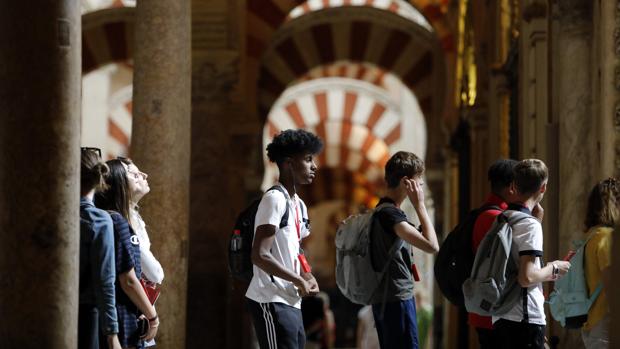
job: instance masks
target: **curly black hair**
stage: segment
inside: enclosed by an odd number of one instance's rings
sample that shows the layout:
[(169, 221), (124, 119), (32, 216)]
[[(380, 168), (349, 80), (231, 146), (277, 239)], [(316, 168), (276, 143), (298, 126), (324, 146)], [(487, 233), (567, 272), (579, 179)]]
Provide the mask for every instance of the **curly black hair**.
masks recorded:
[(312, 133), (302, 129), (294, 130), (291, 129), (280, 132), (266, 148), (269, 160), (278, 164), (282, 163), (286, 158), (301, 154), (317, 154), (322, 150), (323, 146), (321, 139)]
[(501, 193), (502, 189), (508, 187), (514, 180), (514, 169), (518, 162), (518, 161), (511, 159), (498, 159), (489, 167), (488, 172), (488, 179), (491, 185), (491, 189), (493, 193), (497, 194)]

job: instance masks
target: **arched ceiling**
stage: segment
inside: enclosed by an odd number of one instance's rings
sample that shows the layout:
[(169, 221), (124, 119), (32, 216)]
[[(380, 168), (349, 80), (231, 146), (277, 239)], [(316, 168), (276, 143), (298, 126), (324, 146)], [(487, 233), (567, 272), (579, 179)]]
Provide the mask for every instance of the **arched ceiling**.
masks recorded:
[[(284, 21), (289, 17), (298, 16), (289, 14), (299, 6), (305, 14), (310, 10), (344, 6), (371, 6), (383, 9), (394, 10), (396, 6), (400, 8), (405, 8), (405, 6), (397, 5), (392, 5), (392, 1), (388, 0), (322, 0), (318, 1), (314, 0), (309, 1), (301, 0), (247, 0), (247, 24), (246, 39), (249, 55), (258, 60), (270, 41), (271, 37)], [(412, 0), (408, 2), (420, 11), (434, 28), (441, 43), (442, 48), (447, 52), (451, 52), (455, 50), (454, 37), (449, 22), (445, 15), (449, 0)]]
[(338, 77), (355, 79), (367, 82), (379, 87), (387, 89), (389, 88), (386, 84), (385, 78), (388, 73), (385, 70), (370, 63), (363, 63), (347, 61), (338, 61), (327, 65), (316, 67), (312, 69), (290, 85), (294, 85), (299, 82), (328, 77)]
[(353, 0), (349, 1), (337, 0), (309, 0), (304, 3), (292, 9), (285, 19), (287, 21), (300, 17), (309, 13), (326, 9), (348, 6), (363, 6), (372, 7), (392, 12), (410, 20), (432, 31), (432, 27), (425, 17), (410, 4), (402, 0)]
[[(84, 0), (82, 9), (86, 13), (82, 15), (82, 71), (83, 77), (102, 68), (105, 72), (111, 63), (118, 63), (121, 70), (132, 74), (133, 38), (135, 8), (126, 6), (134, 4), (131, 0), (122, 1), (118, 0), (108, 1)], [(123, 81), (126, 85), (115, 86), (116, 91), (104, 90), (111, 93), (108, 97), (108, 102), (104, 104), (106, 118), (105, 123), (97, 125), (106, 129), (97, 132), (106, 132), (106, 140), (99, 145), (105, 151), (104, 158), (113, 158), (119, 155), (128, 155), (131, 133), (132, 111), (132, 87), (131, 80)], [(89, 79), (84, 79), (84, 89), (97, 88), (89, 84)], [(95, 104), (89, 103), (83, 109), (98, 108)], [(84, 119), (87, 115), (83, 115), (83, 123), (88, 124)], [(113, 79), (111, 75), (107, 75), (109, 79)]]
[[(285, 129), (303, 128), (315, 133), (324, 140), (325, 148), (317, 159), (320, 167), (337, 168), (362, 175), (374, 188), (380, 182), (384, 166), (391, 154), (391, 148), (401, 148), (416, 152), (423, 157), (426, 140), (424, 136), (426, 132), (424, 119), (420, 111), (415, 116), (412, 110), (406, 117), (401, 109), (401, 105), (396, 103), (388, 91), (363, 81), (347, 78), (322, 78), (300, 83), (288, 89), (274, 105), (266, 121), (263, 137), (264, 144), (268, 144), (276, 134)], [(265, 159), (265, 175), (263, 187), (269, 187), (277, 177), (277, 167)], [(403, 139), (403, 125), (409, 127), (413, 124), (422, 136), (411, 139)], [(409, 136), (414, 135), (408, 130)]]
[(135, 12), (135, 8), (131, 7), (119, 7), (117, 8), (110, 8), (88, 13), (82, 16), (82, 70), (83, 74), (87, 73), (110, 63), (127, 62), (131, 62), (133, 55), (133, 33)]
[(286, 87), (303, 76), (316, 67), (323, 66), (341, 60), (370, 63), (395, 74), (414, 92), (424, 113), (430, 117), (440, 113), (443, 101), (445, 78), (443, 55), (433, 32), (422, 26), (393, 12), (366, 6), (345, 6), (313, 12), (285, 23), (273, 37), (271, 43), (263, 55), (259, 76), (258, 89), (259, 111), (264, 118), (273, 104)]

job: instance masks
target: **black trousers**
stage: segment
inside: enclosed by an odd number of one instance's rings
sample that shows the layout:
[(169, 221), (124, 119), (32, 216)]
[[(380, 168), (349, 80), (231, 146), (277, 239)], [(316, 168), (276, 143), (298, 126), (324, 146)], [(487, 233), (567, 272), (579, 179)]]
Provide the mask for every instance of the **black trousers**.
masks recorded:
[(521, 322), (517, 322), (501, 319), (494, 323), (494, 327), (499, 340), (500, 346), (497, 348), (508, 349), (544, 349), (544, 339), (545, 327), (546, 326)]
[(501, 344), (497, 335), (497, 331), (493, 329), (481, 328), (476, 328), (478, 336), (478, 340), (480, 345), (480, 349), (494, 349), (501, 348)]
[(78, 349), (99, 349), (99, 340), (98, 317), (98, 311), (95, 305), (80, 304), (78, 314)]
[(304, 349), (306, 340), (301, 310), (282, 303), (259, 303), (246, 298), (247, 304), (250, 311), (258, 340), (261, 349)]

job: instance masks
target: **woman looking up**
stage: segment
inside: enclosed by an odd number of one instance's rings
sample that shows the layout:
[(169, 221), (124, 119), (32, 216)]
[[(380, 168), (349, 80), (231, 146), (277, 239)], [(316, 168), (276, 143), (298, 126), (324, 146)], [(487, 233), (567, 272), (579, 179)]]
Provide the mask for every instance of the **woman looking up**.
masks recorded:
[(150, 250), (150, 240), (147, 232), (145, 223), (138, 211), (139, 207), (138, 204), (143, 197), (151, 191), (147, 180), (148, 175), (140, 170), (131, 159), (125, 158), (118, 158), (127, 166), (128, 182), (132, 201), (129, 208), (130, 212), (130, 223), (140, 240), (140, 249), (142, 272), (142, 278), (151, 283), (157, 284), (161, 284), (164, 278), (164, 272), (162, 266)]
[[(141, 278), (147, 288), (156, 289), (162, 282), (164, 278), (164, 272), (160, 263), (150, 250), (151, 243), (147, 232), (145, 223), (138, 211), (139, 207), (138, 204), (143, 197), (151, 191), (147, 180), (148, 175), (140, 170), (130, 158), (117, 158), (127, 166), (127, 176), (131, 199), (129, 210), (129, 221), (131, 226), (139, 238), (140, 242), (140, 249), (141, 267), (142, 273)], [(145, 343), (146, 347), (154, 346), (156, 341), (152, 340)]]
[[(127, 165), (117, 159), (105, 162), (110, 169), (110, 174), (106, 180), (109, 189), (96, 195), (95, 203), (99, 207), (109, 211), (113, 221), (116, 251), (116, 259), (117, 287), (116, 291), (117, 307), (119, 318), (119, 339), (123, 348), (144, 348), (144, 340), (149, 341), (155, 337), (159, 324), (159, 320), (155, 309), (150, 302), (140, 282), (139, 278), (142, 273), (140, 255), (140, 240), (129, 223), (131, 202), (132, 202)], [(140, 334), (139, 319), (145, 317), (149, 320), (144, 333)]]

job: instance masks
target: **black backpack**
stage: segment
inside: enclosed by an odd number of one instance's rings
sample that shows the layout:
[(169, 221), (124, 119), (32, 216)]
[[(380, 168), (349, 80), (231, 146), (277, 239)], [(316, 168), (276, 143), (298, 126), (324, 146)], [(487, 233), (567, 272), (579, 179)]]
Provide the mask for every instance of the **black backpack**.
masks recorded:
[[(255, 217), (260, 203), (263, 197), (254, 200), (244, 211), (238, 215), (233, 231), (230, 237), (228, 251), (228, 261), (230, 273), (235, 279), (249, 283), (253, 276), (253, 265), (251, 259), (252, 241), (253, 243)], [(280, 222), (279, 229), (285, 227), (288, 223), (289, 210), (287, 208)], [(276, 185), (268, 189), (267, 192), (273, 190), (279, 190), (286, 198), (287, 195), (281, 186)]]
[(447, 236), (444, 240), (437, 255), (434, 266), (434, 272), (435, 278), (440, 289), (444, 296), (453, 304), (460, 307), (464, 307), (464, 298), (462, 288), (464, 281), (470, 277), (471, 272), (475, 256), (472, 245), (473, 229), (477, 218), (484, 211), (493, 209), (502, 210), (496, 206), (483, 206), (483, 207), (470, 211), (467, 215)]

